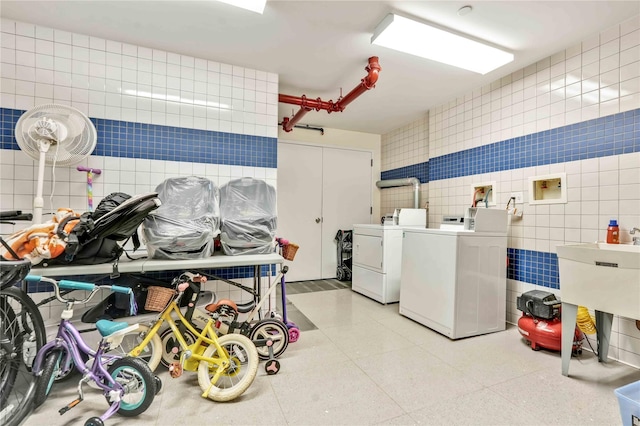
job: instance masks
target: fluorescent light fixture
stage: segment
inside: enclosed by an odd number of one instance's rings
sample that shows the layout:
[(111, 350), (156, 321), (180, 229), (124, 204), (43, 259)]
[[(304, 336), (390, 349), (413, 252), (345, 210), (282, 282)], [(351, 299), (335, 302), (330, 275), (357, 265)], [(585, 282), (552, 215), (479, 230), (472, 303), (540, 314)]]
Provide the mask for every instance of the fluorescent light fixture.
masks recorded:
[(261, 14), (263, 14), (264, 9), (266, 4), (266, 0), (217, 0), (217, 1), (228, 4), (245, 9)]
[(485, 74), (514, 60), (514, 55), (507, 52), (450, 32), (393, 14), (388, 14), (376, 28), (371, 39), (371, 43), (454, 66), (478, 73)]

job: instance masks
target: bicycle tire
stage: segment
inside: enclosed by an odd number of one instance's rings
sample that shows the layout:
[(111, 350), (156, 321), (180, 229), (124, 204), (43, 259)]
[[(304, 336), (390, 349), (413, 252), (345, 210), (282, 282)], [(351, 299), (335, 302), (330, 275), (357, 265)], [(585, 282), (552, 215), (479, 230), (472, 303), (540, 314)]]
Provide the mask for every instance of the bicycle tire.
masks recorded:
[[(133, 349), (141, 343), (148, 333), (150, 328), (140, 324), (138, 330), (126, 334), (119, 346), (110, 350), (108, 354), (115, 354), (123, 357), (128, 356)], [(152, 336), (152, 337), (149, 343), (137, 357), (146, 363), (151, 371), (155, 371), (161, 361), (163, 353), (161, 340), (157, 333)]]
[[(120, 406), (117, 412), (124, 417), (131, 417), (136, 416), (146, 411), (154, 399), (156, 392), (156, 382), (155, 377), (147, 364), (142, 359), (131, 357), (125, 357), (115, 361), (108, 369), (109, 373), (114, 380), (122, 385), (125, 390), (125, 394), (121, 397)], [(109, 404), (109, 395), (105, 395)]]
[[(13, 321), (13, 325), (4, 325), (5, 329), (15, 330), (15, 334), (11, 337), (13, 345), (17, 344), (16, 348), (20, 352), (17, 358), (18, 364), (16, 371), (16, 377), (10, 390), (3, 387), (5, 396), (0, 405), (0, 423), (4, 426), (14, 426), (20, 424), (32, 409), (36, 380), (35, 376), (31, 372), (32, 363), (38, 350), (46, 343), (46, 333), (43, 320), (40, 312), (36, 305), (27, 293), (16, 287), (5, 287), (0, 292), (0, 306), (4, 307), (5, 318)], [(11, 318), (6, 316), (6, 306), (11, 306), (13, 314)]]
[[(43, 319), (38, 307), (28, 294), (21, 289), (16, 287), (8, 287), (1, 291), (1, 295), (14, 299), (23, 308), (17, 311), (16, 310), (17, 305), (14, 305), (14, 310), (17, 318), (20, 318), (20, 332), (23, 338), (23, 354), (25, 364), (30, 371), (36, 355), (39, 350), (46, 342), (46, 331)], [(28, 351), (24, 350), (26, 347)]]
[(232, 400), (243, 394), (253, 382), (256, 376), (259, 363), (258, 353), (253, 343), (248, 337), (238, 334), (231, 334), (218, 337), (219, 346), (225, 351), (225, 355), (218, 355), (216, 345), (208, 345), (202, 356), (207, 358), (222, 357), (231, 360), (231, 364), (216, 383), (211, 383), (212, 378), (210, 372), (218, 367), (206, 360), (199, 361), (198, 369), (198, 381), (204, 396), (218, 402), (224, 402)]
[[(249, 336), (252, 341), (255, 342), (259, 340), (269, 339), (269, 338), (273, 340), (273, 357), (278, 358), (287, 349), (289, 342), (289, 333), (285, 324), (281, 321), (274, 319), (262, 319), (252, 325), (251, 331)], [(261, 360), (266, 360), (270, 358), (269, 353), (269, 348), (266, 346), (255, 345)]]
[(59, 351), (50, 351), (46, 356), (43, 365), (43, 370), (36, 383), (34, 394), (33, 404), (34, 408), (37, 408), (45, 402), (51, 392), (53, 385), (55, 382), (55, 377), (59, 368), (63, 352)]
[(20, 341), (20, 336), (17, 330), (15, 313), (4, 297), (0, 301), (0, 358), (2, 362), (0, 365), (0, 408), (4, 406), (10, 395), (16, 380), (22, 355), (22, 345)]

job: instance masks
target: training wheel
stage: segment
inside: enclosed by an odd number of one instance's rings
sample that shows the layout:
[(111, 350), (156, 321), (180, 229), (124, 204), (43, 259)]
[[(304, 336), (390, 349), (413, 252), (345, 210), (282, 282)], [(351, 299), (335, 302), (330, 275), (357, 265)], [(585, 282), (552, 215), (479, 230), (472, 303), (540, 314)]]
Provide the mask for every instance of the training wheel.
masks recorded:
[(104, 426), (104, 422), (98, 417), (92, 417), (85, 422), (84, 426)]
[(299, 339), (300, 335), (300, 330), (297, 328), (298, 327), (288, 328), (289, 340), (290, 343), (295, 342)]
[(265, 372), (269, 375), (274, 375), (278, 373), (280, 369), (280, 364), (278, 360), (273, 359), (271, 360), (266, 361), (265, 366)]

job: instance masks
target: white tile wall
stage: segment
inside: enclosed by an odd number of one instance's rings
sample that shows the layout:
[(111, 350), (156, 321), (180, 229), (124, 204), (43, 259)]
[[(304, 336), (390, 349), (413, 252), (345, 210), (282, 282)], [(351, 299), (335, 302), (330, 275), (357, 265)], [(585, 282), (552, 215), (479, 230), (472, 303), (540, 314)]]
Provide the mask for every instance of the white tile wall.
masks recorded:
[[(382, 136), (381, 170), (386, 171), (428, 161), (429, 156), (428, 147), (429, 124), (428, 117), (426, 116)], [(414, 207), (413, 187), (398, 187), (396, 188), (386, 188), (381, 191), (381, 214), (392, 213), (395, 208)], [(420, 188), (420, 207), (423, 207), (428, 200), (428, 184), (422, 184)]]
[(430, 111), (429, 118), (429, 154), (431, 158), (516, 137), (639, 108), (640, 100), (640, 17), (636, 16), (573, 47), (560, 52), (485, 86), (472, 91)]
[(278, 78), (276, 74), (128, 44), (2, 19), (0, 36), (2, 69), (0, 76), (1, 105), (6, 108), (27, 109), (39, 104), (56, 103), (71, 105), (91, 117), (272, 137), (277, 137), (277, 112)]
[[(439, 106), (429, 111), (428, 137), (413, 142), (413, 146), (405, 146), (406, 142), (400, 135), (405, 127), (383, 136), (383, 171), (419, 162), (403, 163), (399, 152), (424, 149), (430, 158), (583, 121), (640, 108), (640, 16), (635, 16), (576, 45)], [(524, 213), (522, 220), (511, 220), (509, 232), (509, 247), (555, 253), (557, 245), (581, 242), (603, 241), (606, 236), (606, 227), (610, 218), (618, 218), (622, 231), (621, 243), (630, 243), (629, 228), (640, 227), (640, 153), (628, 154), (433, 181), (428, 183), (429, 221), (430, 227), (437, 227), (445, 215), (460, 215), (471, 202), (471, 185), (476, 182), (497, 181), (497, 206), (505, 206), (512, 192), (523, 192), (525, 203), (516, 207)], [(567, 173), (568, 203), (551, 205), (528, 205), (528, 177), (557, 172)], [(631, 319), (615, 317), (610, 356), (640, 368), (640, 332)], [(531, 284), (508, 280), (507, 308), (508, 320), (515, 323), (521, 314), (516, 308), (516, 296), (537, 287)], [(381, 204), (390, 207), (408, 191), (399, 187), (396, 195), (383, 190)]]

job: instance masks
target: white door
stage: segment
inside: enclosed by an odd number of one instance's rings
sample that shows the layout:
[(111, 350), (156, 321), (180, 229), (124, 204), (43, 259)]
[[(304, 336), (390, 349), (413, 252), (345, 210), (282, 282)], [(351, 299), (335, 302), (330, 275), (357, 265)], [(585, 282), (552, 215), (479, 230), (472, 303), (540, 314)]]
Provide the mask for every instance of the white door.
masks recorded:
[(334, 238), (339, 229), (353, 229), (353, 223), (370, 223), (372, 201), (371, 152), (278, 142), (278, 235), (289, 239), (300, 246), (293, 262), (286, 262), (291, 266), (287, 276), (287, 281), (294, 281), (330, 278), (335, 278), (337, 263), (337, 246)]
[(278, 236), (289, 239), (300, 246), (293, 262), (286, 262), (290, 269), (286, 277), (288, 281), (294, 281), (319, 278), (321, 274), (321, 266), (319, 260), (322, 254), (320, 241), (322, 233), (322, 226), (321, 222), (322, 214), (322, 148), (312, 146), (278, 143), (278, 170), (277, 193), (278, 215)]
[(323, 216), (322, 239), (322, 278), (335, 278), (337, 262), (337, 245), (334, 240), (338, 230), (353, 230), (353, 224), (370, 224), (372, 203), (372, 169), (371, 160), (373, 155), (369, 152), (331, 148), (323, 148)]

